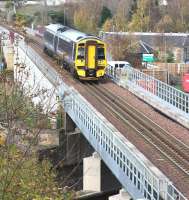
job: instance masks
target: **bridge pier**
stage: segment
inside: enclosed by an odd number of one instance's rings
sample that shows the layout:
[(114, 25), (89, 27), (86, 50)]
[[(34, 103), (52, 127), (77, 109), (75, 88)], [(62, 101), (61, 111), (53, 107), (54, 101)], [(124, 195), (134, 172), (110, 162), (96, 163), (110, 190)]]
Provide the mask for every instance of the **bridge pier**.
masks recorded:
[(92, 156), (84, 158), (83, 163), (83, 190), (86, 191), (99, 192), (106, 191), (110, 191), (114, 189), (120, 189), (121, 187), (121, 185), (114, 176), (111, 172), (106, 166), (101, 159), (98, 153), (96, 152), (94, 152)]
[(60, 132), (59, 137), (60, 150), (62, 155), (64, 155), (64, 165), (68, 166), (70, 165), (74, 165), (80, 163), (82, 163), (82, 159), (87, 156), (92, 155), (90, 154), (94, 151), (93, 149), (86, 139), (84, 137), (80, 130), (76, 127), (76, 125), (67, 113), (64, 113), (63, 116), (64, 116), (63, 121), (64, 126)]
[(126, 189), (121, 189), (119, 193), (120, 194), (114, 195), (109, 197), (109, 200), (128, 200), (132, 199), (130, 195), (124, 190)]
[[(14, 48), (12, 44), (10, 44), (7, 46), (5, 47), (7, 48), (3, 48), (3, 44), (0, 45), (2, 45), (1, 50), (7, 65), (6, 68), (10, 70), (14, 70)], [(4, 63), (5, 65), (5, 62)]]
[(66, 133), (73, 132), (75, 131), (76, 127), (76, 125), (69, 115), (65, 112), (64, 115), (64, 129)]

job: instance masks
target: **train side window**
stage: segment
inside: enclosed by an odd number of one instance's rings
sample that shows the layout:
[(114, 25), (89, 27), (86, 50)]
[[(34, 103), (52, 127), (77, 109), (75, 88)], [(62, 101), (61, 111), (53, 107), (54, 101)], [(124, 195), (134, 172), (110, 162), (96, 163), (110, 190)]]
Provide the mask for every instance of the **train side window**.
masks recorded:
[(45, 40), (52, 43), (53, 41), (54, 35), (50, 33), (47, 31), (44, 33), (44, 36)]
[(77, 60), (78, 59), (84, 59), (85, 55), (85, 49), (83, 47), (79, 47), (78, 50)]
[(105, 57), (104, 48), (97, 48), (97, 55), (99, 60), (101, 60), (105, 59)]
[(60, 38), (59, 39), (58, 50), (61, 51), (65, 52), (66, 53), (68, 54), (66, 55), (72, 56), (73, 47), (73, 43), (72, 42), (68, 42)]

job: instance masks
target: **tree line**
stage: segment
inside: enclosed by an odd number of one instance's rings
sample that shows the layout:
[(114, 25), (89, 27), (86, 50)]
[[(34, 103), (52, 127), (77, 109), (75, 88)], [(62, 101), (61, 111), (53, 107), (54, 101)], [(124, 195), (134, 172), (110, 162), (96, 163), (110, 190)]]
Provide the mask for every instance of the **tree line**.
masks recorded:
[(65, 14), (68, 20), (68, 23), (78, 29), (85, 32), (94, 33), (98, 32), (99, 30), (110, 31), (117, 31), (140, 32), (185, 32), (189, 31), (189, 0), (167, 0), (167, 5), (162, 5), (160, 0), (95, 0), (87, 0), (87, 4), (85, 0), (79, 0), (77, 7), (70, 4), (65, 5), (67, 10)]
[[(189, 31), (189, 14), (188, 10), (189, 6), (189, 0), (167, 0), (167, 5), (162, 5), (162, 0), (86, 0), (80, 0), (72, 2), (72, 1), (56, 7), (51, 7), (44, 4), (44, 8), (39, 6), (39, 10), (35, 10), (32, 15), (24, 14), (22, 9), (21, 14), (18, 9), (16, 18), (18, 22), (20, 18), (26, 25), (30, 25), (31, 23), (38, 24), (45, 22), (46, 23), (56, 22), (76, 28), (84, 32), (91, 33), (97, 33), (101, 30), (108, 31), (117, 31), (140, 32), (185, 32)], [(7, 2), (7, 10), (11, 7), (13, 1), (9, 0)], [(48, 20), (43, 20), (45, 14), (47, 19)], [(24, 6), (19, 4), (18, 8)]]

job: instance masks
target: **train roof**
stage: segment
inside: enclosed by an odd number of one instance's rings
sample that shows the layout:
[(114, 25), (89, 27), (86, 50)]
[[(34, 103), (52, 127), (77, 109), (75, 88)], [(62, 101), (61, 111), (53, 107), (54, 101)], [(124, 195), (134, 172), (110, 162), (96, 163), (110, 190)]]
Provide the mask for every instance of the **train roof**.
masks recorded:
[(60, 24), (51, 24), (47, 26), (46, 25), (46, 30), (47, 30), (55, 34), (56, 33), (58, 32), (59, 37), (63, 39), (68, 41), (69, 42), (73, 41), (74, 42), (78, 42), (80, 40), (87, 38), (97, 38), (97, 37), (86, 34), (76, 30), (70, 28), (66, 26), (64, 26)]

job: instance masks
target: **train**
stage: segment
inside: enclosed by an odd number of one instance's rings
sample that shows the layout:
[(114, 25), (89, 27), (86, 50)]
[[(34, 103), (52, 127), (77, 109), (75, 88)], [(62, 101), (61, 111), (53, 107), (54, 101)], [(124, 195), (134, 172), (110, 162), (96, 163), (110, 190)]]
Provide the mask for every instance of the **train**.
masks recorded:
[(44, 52), (53, 56), (57, 57), (60, 62), (61, 66), (69, 70), (74, 77), (83, 80), (98, 80), (104, 77), (107, 65), (106, 44), (99, 38), (95, 36), (87, 34), (60, 24), (51, 24), (47, 26), (46, 25), (43, 37), (44, 41)]

